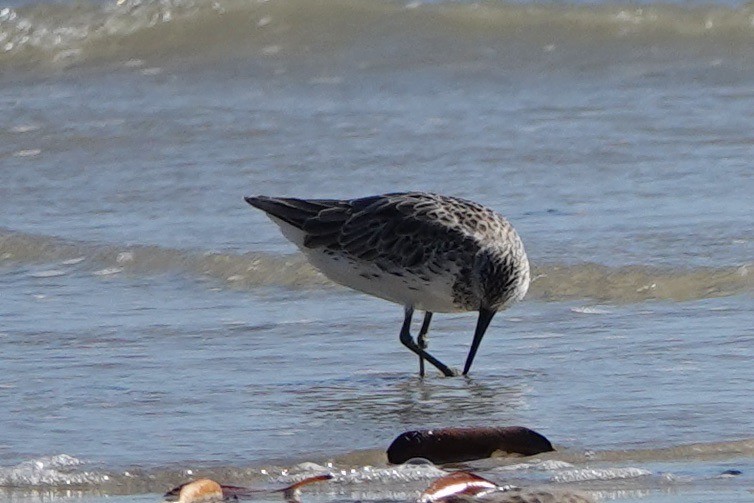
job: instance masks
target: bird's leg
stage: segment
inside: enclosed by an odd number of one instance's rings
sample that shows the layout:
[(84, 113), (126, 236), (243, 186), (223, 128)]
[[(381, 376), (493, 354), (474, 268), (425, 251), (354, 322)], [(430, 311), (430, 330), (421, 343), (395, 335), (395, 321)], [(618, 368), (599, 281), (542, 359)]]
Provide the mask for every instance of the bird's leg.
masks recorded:
[(400, 340), (405, 346), (416, 354), (421, 358), (425, 359), (443, 373), (447, 377), (456, 376), (455, 372), (418, 346), (411, 336), (410, 330), (411, 320), (413, 315), (414, 307), (406, 307), (404, 322), (400, 334)]
[(464, 377), (469, 372), (478, 348), (488, 326), (496, 312), (485, 308), (480, 309), (478, 319), (472, 344), (468, 355), (466, 361), (463, 372)]
[[(417, 344), (420, 349), (426, 350), (428, 346), (427, 337), (428, 332), (430, 323), (432, 318), (432, 312), (426, 311), (422, 325), (419, 333), (417, 337)], [(420, 376), (422, 377), (425, 375), (424, 360), (420, 354), (419, 358), (419, 362)]]

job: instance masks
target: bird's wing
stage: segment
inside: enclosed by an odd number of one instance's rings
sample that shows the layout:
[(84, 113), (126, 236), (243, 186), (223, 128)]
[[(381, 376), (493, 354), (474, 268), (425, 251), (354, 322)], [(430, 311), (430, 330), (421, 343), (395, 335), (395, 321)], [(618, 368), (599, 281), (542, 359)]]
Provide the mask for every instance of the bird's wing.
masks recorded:
[(325, 248), (346, 253), (360, 260), (373, 261), (385, 268), (397, 267), (406, 268), (414, 267), (427, 262), (434, 254), (447, 252), (452, 249), (470, 252), (474, 246), (471, 229), (467, 229), (457, 210), (465, 201), (424, 193), (410, 193), (395, 193), (350, 200), (285, 198), (261, 196), (245, 198), (249, 204), (264, 211), (270, 215), (303, 231), (305, 235), (303, 245), (308, 248)]
[(449, 249), (468, 244), (468, 237), (463, 230), (453, 226), (451, 216), (444, 214), (441, 202), (435, 195), (420, 193), (400, 193), (374, 197), (351, 201), (351, 216), (341, 227), (337, 244), (342, 250), (359, 259), (373, 261), (384, 268), (396, 267), (407, 268), (419, 266), (428, 262), (435, 254), (446, 253)]

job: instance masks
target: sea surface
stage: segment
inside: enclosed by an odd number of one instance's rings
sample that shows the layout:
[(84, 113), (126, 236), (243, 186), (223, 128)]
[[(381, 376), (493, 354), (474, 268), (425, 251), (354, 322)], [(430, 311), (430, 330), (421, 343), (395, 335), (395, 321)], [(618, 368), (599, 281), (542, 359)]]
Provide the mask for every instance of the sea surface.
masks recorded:
[[(549, 438), (559, 451), (534, 458), (496, 458), (462, 465), (503, 484), (576, 488), (604, 501), (681, 502), (751, 502), (754, 493), (754, 5), (740, 2), (561, 1), (224, 0), (10, 1), (0, 5), (0, 502), (154, 502), (171, 487), (201, 475), (226, 483), (267, 487), (313, 473), (331, 472), (336, 479), (305, 490), (304, 502), (410, 501), (447, 467), (386, 465), (385, 449), (403, 430), (449, 426), (528, 426)], [(242, 200), (250, 194), (349, 198), (405, 190), (433, 191), (472, 199), (506, 214), (523, 239), (535, 273), (527, 299), (495, 317), (468, 378), (417, 377), (418, 360), (397, 341), (403, 308), (336, 286), (312, 269), (272, 222)], [(432, 353), (455, 368), (464, 362), (476, 321), (473, 314), (435, 316), (429, 342)]]

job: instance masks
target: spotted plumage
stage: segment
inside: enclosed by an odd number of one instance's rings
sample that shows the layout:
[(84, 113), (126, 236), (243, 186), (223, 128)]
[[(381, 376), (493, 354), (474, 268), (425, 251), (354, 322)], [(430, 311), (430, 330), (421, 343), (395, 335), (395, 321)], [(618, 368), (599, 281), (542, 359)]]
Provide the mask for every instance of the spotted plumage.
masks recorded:
[[(454, 372), (426, 352), (426, 334), (432, 312), (479, 311), (480, 315), (473, 343), (463, 373), (468, 372), (480, 341), (494, 313), (523, 298), (529, 286), (529, 264), (520, 238), (506, 219), (492, 210), (473, 202), (454, 197), (418, 192), (381, 195), (349, 200), (279, 198), (262, 196), (245, 198), (249, 204), (266, 212), (280, 227), (284, 235), (303, 251), (311, 263), (333, 281), (366, 293), (403, 305), (406, 312), (400, 341), (419, 355), (422, 375), (424, 358), (447, 375)], [(425, 311), (425, 322), (417, 344), (409, 334), (410, 322), (414, 309)]]

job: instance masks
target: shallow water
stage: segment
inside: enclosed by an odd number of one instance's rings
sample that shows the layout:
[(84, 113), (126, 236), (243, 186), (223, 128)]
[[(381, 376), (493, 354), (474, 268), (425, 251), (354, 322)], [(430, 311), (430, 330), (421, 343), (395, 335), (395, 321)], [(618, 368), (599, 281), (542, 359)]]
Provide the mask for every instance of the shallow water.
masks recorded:
[[(470, 465), (487, 476), (524, 485), (566, 484), (607, 499), (657, 501), (750, 501), (753, 486), (752, 407), (754, 339), (752, 310), (754, 61), (751, 6), (737, 4), (503, 3), (434, 2), (430, 4), (350, 1), (176, 2), (17, 3), (0, 13), (0, 501), (88, 500), (151, 501), (181, 481), (206, 473), (228, 483), (263, 484), (312, 470), (306, 460), (342, 475), (335, 482), (305, 491), (305, 501), (404, 500), (413, 498), (438, 473), (385, 468), (384, 448), (406, 429), (464, 425), (524, 425), (542, 432), (560, 448), (554, 463), (504, 468), (521, 460), (498, 459)], [(263, 215), (242, 202), (247, 193), (347, 198), (412, 188), (471, 198), (505, 213), (523, 237), (535, 275), (528, 299), (495, 318), (468, 379), (417, 378), (417, 360), (397, 342), (402, 308), (333, 285), (316, 273)], [(462, 364), (471, 339), (474, 315), (436, 315), (430, 336), (431, 351), (452, 367)], [(741, 470), (742, 475), (718, 478), (727, 469)]]

